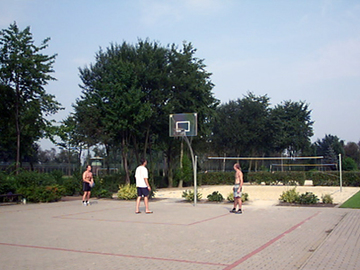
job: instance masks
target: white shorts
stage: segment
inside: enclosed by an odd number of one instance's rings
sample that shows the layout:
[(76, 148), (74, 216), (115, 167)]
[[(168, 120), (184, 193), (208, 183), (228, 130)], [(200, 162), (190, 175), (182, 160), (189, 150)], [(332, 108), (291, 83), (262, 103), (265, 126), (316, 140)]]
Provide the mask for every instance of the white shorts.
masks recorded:
[(238, 192), (239, 190), (239, 186), (240, 186), (239, 184), (235, 184), (233, 190), (234, 194), (234, 198), (238, 198), (240, 197), (241, 199), (242, 193), (242, 187), (240, 188), (240, 192)]

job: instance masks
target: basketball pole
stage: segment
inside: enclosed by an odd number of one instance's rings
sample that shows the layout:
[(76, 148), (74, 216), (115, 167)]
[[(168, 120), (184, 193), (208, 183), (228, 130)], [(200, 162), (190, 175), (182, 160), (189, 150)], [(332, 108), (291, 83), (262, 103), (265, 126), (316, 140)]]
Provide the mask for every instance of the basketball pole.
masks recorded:
[(182, 134), (182, 138), (185, 140), (188, 145), (190, 150), (190, 154), (192, 159), (193, 170), (194, 180), (194, 206), (196, 206), (197, 202), (197, 156), (194, 156), (194, 154), (190, 143), (189, 140), (185, 134)]

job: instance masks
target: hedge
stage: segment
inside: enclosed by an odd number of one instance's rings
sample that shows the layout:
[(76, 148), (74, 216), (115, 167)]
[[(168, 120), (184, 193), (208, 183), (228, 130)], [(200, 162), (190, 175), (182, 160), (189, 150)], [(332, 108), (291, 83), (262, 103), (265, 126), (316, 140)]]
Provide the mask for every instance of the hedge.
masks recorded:
[[(258, 184), (265, 183), (266, 185), (279, 184), (280, 182), (285, 185), (304, 185), (305, 180), (312, 180), (314, 186), (339, 186), (339, 172), (326, 172), (312, 171), (308, 172), (300, 171), (272, 172), (265, 172), (261, 171), (259, 172), (252, 172), (244, 173), (244, 182), (256, 183)], [(199, 173), (197, 177), (199, 185), (233, 185), (235, 172), (208, 172), (206, 173)], [(360, 171), (342, 171), (343, 186), (360, 187)]]

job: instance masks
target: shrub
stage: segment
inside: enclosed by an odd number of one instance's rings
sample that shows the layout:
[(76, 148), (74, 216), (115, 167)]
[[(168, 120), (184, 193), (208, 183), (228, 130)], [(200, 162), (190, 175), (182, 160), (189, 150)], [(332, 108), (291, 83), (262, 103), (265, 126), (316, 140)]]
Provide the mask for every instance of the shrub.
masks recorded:
[(294, 188), (283, 192), (280, 196), (279, 200), (283, 202), (293, 203), (297, 203), (299, 200), (299, 194), (296, 190), (296, 188)]
[(59, 170), (55, 170), (50, 173), (50, 174), (54, 179), (58, 185), (63, 185), (63, 172)]
[(82, 181), (80, 185), (80, 181), (77, 178), (73, 177), (64, 177), (63, 184), (63, 185), (65, 189), (65, 195), (68, 196), (72, 196), (76, 194), (80, 194), (82, 190)]
[(331, 195), (330, 194), (326, 194), (321, 196), (322, 202), (322, 203), (327, 204), (333, 204), (333, 199)]
[(10, 192), (15, 193), (17, 188), (16, 181), (14, 177), (12, 176), (10, 176), (0, 172), (0, 194), (5, 194)]
[(127, 184), (123, 185), (120, 185), (119, 188), (117, 195), (118, 199), (128, 200), (132, 200), (137, 198), (137, 189), (135, 184)]
[[(241, 198), (242, 202), (248, 201), (249, 200), (249, 196), (248, 193), (242, 193), (242, 194)], [(228, 196), (227, 199), (230, 202), (234, 202), (234, 195), (232, 191)]]
[(52, 186), (57, 184), (55, 179), (53, 175), (46, 173), (40, 173), (32, 171), (21, 171), (15, 178), (18, 186), (21, 187), (27, 187), (48, 186)]
[[(187, 201), (193, 202), (194, 200), (194, 192), (190, 190), (187, 190), (183, 191), (182, 197), (185, 198), (186, 202)], [(198, 201), (201, 200), (202, 196), (202, 194), (198, 192), (197, 193), (197, 199)]]
[(266, 185), (274, 185), (279, 184), (279, 182), (283, 183), (285, 185), (303, 185), (305, 181), (305, 173), (303, 172), (249, 172), (248, 174), (248, 178), (249, 182), (254, 182), (260, 185), (263, 181)]
[(65, 188), (62, 186), (56, 185), (52, 185), (54, 186), (45, 186), (27, 187), (23, 187), (19, 188), (18, 193), (19, 193), (23, 194), (27, 201), (36, 203), (39, 202), (50, 202), (59, 201), (65, 193)]
[(299, 203), (302, 204), (314, 204), (318, 203), (319, 199), (318, 198), (314, 193), (310, 192), (306, 192), (306, 193), (300, 195), (299, 198)]
[(224, 199), (224, 198), (221, 193), (217, 192), (219, 191), (214, 191), (213, 193), (208, 195), (207, 198), (210, 201), (222, 202)]
[(112, 193), (106, 189), (98, 189), (100, 190), (96, 190), (96, 192), (92, 193), (92, 194), (98, 198), (112, 198)]
[(242, 193), (241, 199), (242, 201), (243, 202), (250, 200), (247, 198), (249, 197), (248, 193)]
[[(199, 173), (197, 176), (198, 184), (201, 185), (232, 185), (234, 182), (234, 172), (208, 172), (204, 173)], [(246, 181), (246, 174), (244, 174), (244, 181)]]
[(119, 185), (125, 185), (125, 177), (123, 174), (117, 173), (116, 174), (106, 175), (99, 177), (96, 180), (95, 178), (96, 184), (99, 184), (100, 182), (101, 187), (108, 190), (112, 192), (117, 192), (119, 188)]

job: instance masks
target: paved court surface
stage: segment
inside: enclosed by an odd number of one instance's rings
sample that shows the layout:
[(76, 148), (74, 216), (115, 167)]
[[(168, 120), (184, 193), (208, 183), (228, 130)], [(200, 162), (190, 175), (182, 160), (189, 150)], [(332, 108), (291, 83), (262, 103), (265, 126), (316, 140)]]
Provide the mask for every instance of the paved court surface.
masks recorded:
[(141, 214), (135, 215), (135, 202), (112, 200), (93, 200), (91, 206), (84, 206), (78, 201), (72, 201), (44, 204), (33, 204), (0, 206), (0, 267), (4, 269), (153, 269), (360, 269), (360, 210), (314, 207), (244, 206), (244, 214), (229, 214), (232, 204), (198, 204), (180, 203), (170, 199), (149, 202), (154, 214), (144, 214), (144, 207)]

